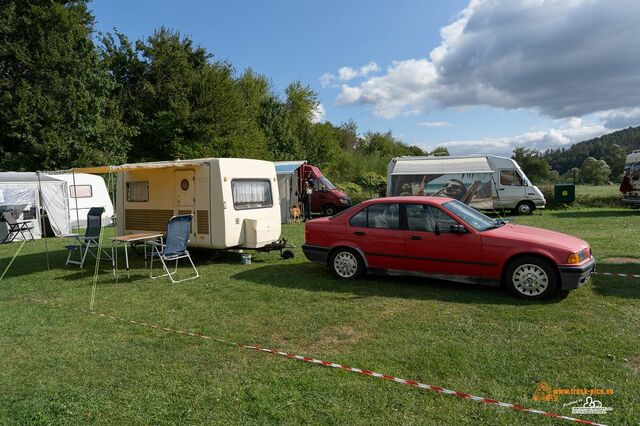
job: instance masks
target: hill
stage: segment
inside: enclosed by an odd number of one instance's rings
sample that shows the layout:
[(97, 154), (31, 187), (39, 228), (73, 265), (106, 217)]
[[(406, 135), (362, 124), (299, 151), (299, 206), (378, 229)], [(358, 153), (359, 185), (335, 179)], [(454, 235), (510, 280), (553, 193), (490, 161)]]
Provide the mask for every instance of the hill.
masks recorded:
[(604, 159), (610, 166), (612, 170), (612, 174), (621, 174), (624, 158), (622, 158), (622, 165), (620, 164), (621, 158), (630, 152), (635, 149), (640, 149), (640, 126), (636, 127), (631, 127), (595, 138), (577, 143), (567, 148), (551, 149), (544, 152), (543, 156), (548, 162), (553, 170), (557, 170), (561, 175), (574, 167), (580, 167), (587, 157), (593, 157), (597, 159)]

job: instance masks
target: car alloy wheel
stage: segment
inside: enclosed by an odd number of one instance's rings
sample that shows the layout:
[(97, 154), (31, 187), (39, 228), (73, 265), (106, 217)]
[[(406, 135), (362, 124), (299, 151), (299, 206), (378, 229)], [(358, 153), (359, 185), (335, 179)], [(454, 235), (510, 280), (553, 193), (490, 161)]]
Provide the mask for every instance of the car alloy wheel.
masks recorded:
[(355, 276), (358, 271), (358, 261), (352, 253), (348, 252), (339, 252), (335, 257), (333, 262), (333, 266), (336, 273), (338, 275), (342, 278), (351, 278)]
[(541, 295), (548, 289), (550, 284), (548, 275), (544, 269), (538, 265), (527, 263), (519, 266), (513, 271), (512, 278), (513, 288), (521, 294), (528, 297)]

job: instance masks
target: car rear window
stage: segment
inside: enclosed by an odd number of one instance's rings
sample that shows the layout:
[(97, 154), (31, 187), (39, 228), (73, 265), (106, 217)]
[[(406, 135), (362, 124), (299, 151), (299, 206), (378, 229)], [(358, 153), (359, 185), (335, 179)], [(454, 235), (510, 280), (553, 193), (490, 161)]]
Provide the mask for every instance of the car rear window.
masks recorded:
[(399, 205), (396, 203), (381, 203), (371, 205), (352, 216), (349, 222), (352, 227), (364, 227), (382, 229), (400, 229)]

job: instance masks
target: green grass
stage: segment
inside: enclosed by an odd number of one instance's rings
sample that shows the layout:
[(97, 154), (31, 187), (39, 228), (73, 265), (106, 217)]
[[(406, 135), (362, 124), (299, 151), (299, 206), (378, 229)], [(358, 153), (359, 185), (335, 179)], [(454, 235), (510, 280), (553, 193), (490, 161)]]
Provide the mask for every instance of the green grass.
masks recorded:
[[(616, 393), (600, 399), (615, 410), (604, 416), (581, 416), (610, 424), (636, 424), (639, 416), (640, 375), (632, 369), (633, 362), (640, 363), (640, 280), (598, 276), (565, 299), (526, 304), (496, 289), (418, 279), (372, 277), (348, 284), (331, 278), (328, 269), (307, 262), (297, 248), (295, 260), (283, 261), (275, 254), (255, 254), (251, 265), (239, 265), (239, 254), (229, 253), (211, 260), (206, 252), (196, 253), (201, 279), (175, 285), (147, 278), (141, 257), (133, 257), (131, 280), (122, 273), (117, 283), (110, 275), (110, 267), (104, 262), (97, 289), (96, 310), (124, 317), (312, 356), (518, 404), (570, 415), (570, 408), (561, 405), (576, 399), (565, 395), (558, 403), (530, 400), (537, 383), (544, 380), (554, 387), (612, 387)], [(64, 266), (64, 241), (49, 239), (51, 271), (46, 270), (43, 240), (27, 244), (0, 286), (0, 423), (61, 424), (323, 423), (518, 424), (558, 424), (551, 419), (437, 394), (347, 372), (324, 368), (203, 340), (161, 332), (82, 313), (89, 305), (92, 273)], [(634, 234), (640, 222), (637, 212), (623, 209), (560, 210), (519, 218), (515, 222), (564, 231), (587, 239), (598, 257), (600, 271), (640, 272), (640, 264), (613, 265), (602, 261), (610, 257), (640, 257), (640, 240)], [(303, 239), (302, 225), (287, 225), (282, 232), (299, 246)], [(0, 264), (3, 269), (18, 244), (0, 246)], [(27, 302), (25, 297), (44, 299), (63, 307)]]
[(619, 184), (615, 184), (613, 185), (601, 185), (597, 186), (591, 185), (576, 185), (576, 197), (579, 198), (590, 196), (595, 197), (621, 197), (621, 193), (619, 191)]

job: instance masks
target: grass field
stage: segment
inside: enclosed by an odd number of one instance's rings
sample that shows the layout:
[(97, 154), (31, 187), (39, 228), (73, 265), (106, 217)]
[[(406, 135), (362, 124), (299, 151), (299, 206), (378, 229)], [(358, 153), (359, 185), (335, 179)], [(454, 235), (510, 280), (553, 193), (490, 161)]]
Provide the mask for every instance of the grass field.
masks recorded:
[[(598, 276), (565, 299), (526, 304), (496, 289), (409, 278), (369, 278), (349, 284), (332, 279), (327, 268), (308, 263), (297, 248), (295, 260), (283, 261), (275, 254), (254, 254), (252, 265), (240, 265), (238, 254), (230, 253), (211, 260), (207, 252), (196, 254), (201, 279), (175, 285), (148, 279), (141, 257), (134, 257), (131, 280), (121, 273), (117, 283), (110, 275), (110, 266), (104, 263), (99, 277), (95, 309), (110, 314), (315, 357), (570, 416), (568, 403), (581, 397), (561, 396), (558, 402), (531, 401), (537, 383), (544, 381), (557, 388), (613, 388), (616, 394), (599, 398), (613, 412), (580, 417), (609, 424), (637, 424), (640, 417), (640, 280)], [(89, 315), (81, 311), (88, 308), (93, 271), (64, 267), (64, 241), (49, 239), (51, 271), (47, 272), (43, 240), (27, 244), (0, 286), (0, 423), (65, 424), (319, 423), (520, 424), (559, 424), (552, 419), (420, 390), (347, 372), (315, 366), (205, 340), (176, 335)], [(640, 241), (635, 234), (640, 224), (639, 213), (624, 209), (558, 210), (519, 219), (515, 222), (564, 231), (588, 240), (599, 260), (599, 271), (640, 272), (640, 264), (617, 264), (607, 258), (640, 257)], [(287, 225), (282, 232), (298, 246), (303, 242), (302, 225)], [(0, 264), (3, 269), (18, 244), (0, 246)], [(47, 300), (60, 306), (28, 302), (29, 297)]]

